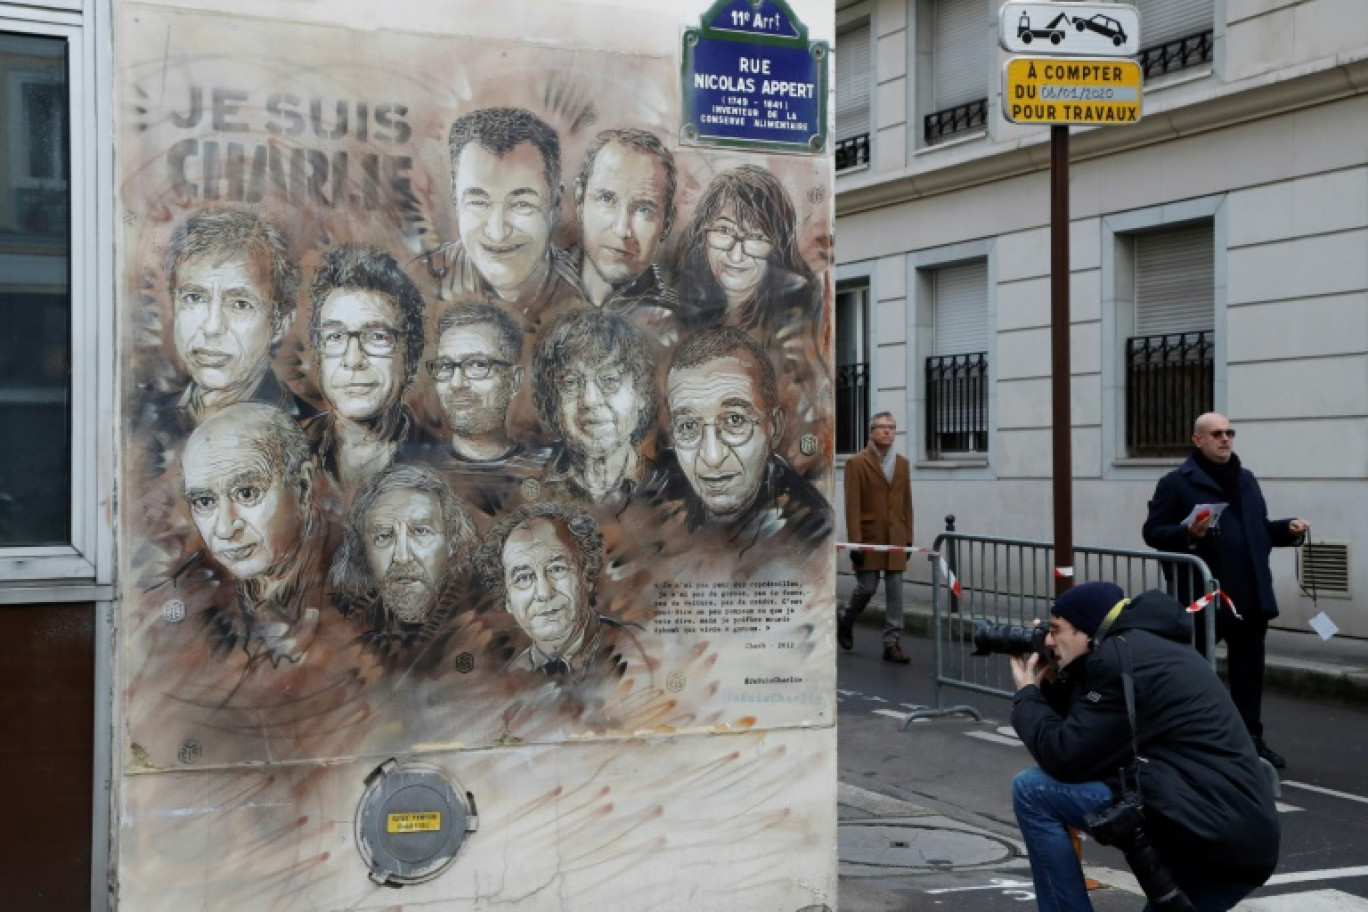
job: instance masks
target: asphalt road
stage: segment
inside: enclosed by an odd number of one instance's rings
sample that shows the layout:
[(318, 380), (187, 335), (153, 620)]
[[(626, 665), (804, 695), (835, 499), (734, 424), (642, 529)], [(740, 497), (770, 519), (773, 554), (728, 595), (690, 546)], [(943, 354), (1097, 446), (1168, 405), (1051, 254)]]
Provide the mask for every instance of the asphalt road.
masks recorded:
[[(952, 689), (944, 690), (945, 704), (972, 704), (984, 717), (946, 716), (914, 722), (906, 733), (900, 728), (907, 711), (936, 704), (929, 640), (914, 637), (903, 640), (913, 664), (899, 667), (881, 661), (877, 629), (857, 626), (855, 651), (838, 655), (841, 912), (899, 912), (922, 909), (970, 912), (1034, 909), (1034, 896), (1011, 810), (1009, 787), (1012, 776), (1032, 761), (1010, 729), (1008, 699)], [(1363, 748), (1368, 717), (1364, 709), (1266, 693), (1264, 717), (1268, 741), (1288, 758), (1280, 804), (1283, 827), (1282, 858), (1273, 879), (1239, 906), (1239, 912), (1368, 912), (1368, 769)], [(1119, 852), (1093, 843), (1084, 844), (1085, 871), (1103, 884), (1090, 894), (1097, 912), (1137, 912), (1144, 904)]]

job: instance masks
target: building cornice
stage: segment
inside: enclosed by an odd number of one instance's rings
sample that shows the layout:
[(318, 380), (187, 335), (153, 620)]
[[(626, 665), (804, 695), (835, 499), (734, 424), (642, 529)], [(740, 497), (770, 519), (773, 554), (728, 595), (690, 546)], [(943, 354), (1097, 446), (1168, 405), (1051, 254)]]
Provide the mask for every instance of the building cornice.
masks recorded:
[[(1327, 66), (1314, 64), (1285, 69), (1218, 88), (1210, 99), (1145, 113), (1138, 124), (1121, 128), (1083, 128), (1070, 134), (1070, 162), (1078, 162), (1121, 153), (1368, 93), (1368, 52), (1361, 52)], [(1038, 130), (1011, 143), (992, 144), (981, 155), (942, 167), (912, 166), (895, 173), (868, 172), (837, 183), (836, 215), (840, 217), (1008, 179), (1049, 168), (1050, 153), (1049, 130)]]

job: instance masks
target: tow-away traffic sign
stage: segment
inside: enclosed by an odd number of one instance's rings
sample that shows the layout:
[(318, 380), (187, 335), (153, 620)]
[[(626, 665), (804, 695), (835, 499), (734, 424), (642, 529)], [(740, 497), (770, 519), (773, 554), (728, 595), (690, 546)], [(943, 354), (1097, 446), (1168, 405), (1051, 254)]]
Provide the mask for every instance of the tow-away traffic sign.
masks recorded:
[(1008, 121), (1021, 124), (1068, 124), (1111, 125), (1135, 123), (1140, 119), (1143, 75), (1140, 65), (1134, 60), (1049, 57), (1014, 57), (1005, 64), (1002, 96), (1004, 115)]
[(1002, 48), (1011, 53), (1104, 57), (1132, 57), (1139, 53), (1140, 31), (1139, 11), (1133, 6), (1109, 3), (1020, 2), (1010, 0), (1001, 7), (999, 39)]

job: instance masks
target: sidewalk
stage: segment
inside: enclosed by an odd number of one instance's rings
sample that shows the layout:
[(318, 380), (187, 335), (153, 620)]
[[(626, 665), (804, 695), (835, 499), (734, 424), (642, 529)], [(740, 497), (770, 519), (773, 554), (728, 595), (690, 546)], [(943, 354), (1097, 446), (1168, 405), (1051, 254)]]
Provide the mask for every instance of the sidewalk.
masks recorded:
[[(1270, 628), (1266, 642), (1265, 688), (1307, 697), (1338, 699), (1368, 705), (1368, 640), (1336, 636), (1326, 641), (1311, 631), (1302, 632)], [(904, 590), (906, 630), (911, 636), (930, 637), (933, 610), (923, 586), (907, 585)], [(860, 618), (860, 625), (883, 627), (885, 605), (882, 587)], [(837, 595), (840, 606), (846, 604), (855, 585), (853, 575), (842, 571), (837, 578)], [(1224, 649), (1222, 644), (1218, 649), (1218, 663), (1223, 669)]]

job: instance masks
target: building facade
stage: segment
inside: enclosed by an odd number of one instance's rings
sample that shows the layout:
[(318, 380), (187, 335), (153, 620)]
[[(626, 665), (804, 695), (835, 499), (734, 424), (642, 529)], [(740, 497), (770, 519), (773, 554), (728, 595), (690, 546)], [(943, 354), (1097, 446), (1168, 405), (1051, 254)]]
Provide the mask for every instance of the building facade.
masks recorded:
[[(1134, 125), (1070, 129), (1071, 400), (1075, 543), (1142, 550), (1141, 527), (1156, 479), (1182, 461), (1195, 415), (1212, 408), (1228, 415), (1240, 434), (1236, 452), (1261, 480), (1272, 516), (1301, 516), (1311, 523), (1311, 545), (1273, 554), (1282, 626), (1300, 630), (1321, 609), (1348, 635), (1368, 634), (1368, 257), (1368, 15), (1350, 0), (1131, 0), (1139, 16), (1144, 116)], [(917, 543), (930, 545), (951, 513), (960, 532), (1051, 541), (1050, 240), (1050, 128), (1009, 123), (1003, 114), (998, 0), (872, 0), (838, 4), (838, 167), (837, 441), (844, 453), (863, 444), (868, 414), (885, 408), (899, 417), (899, 443), (913, 463)]]

